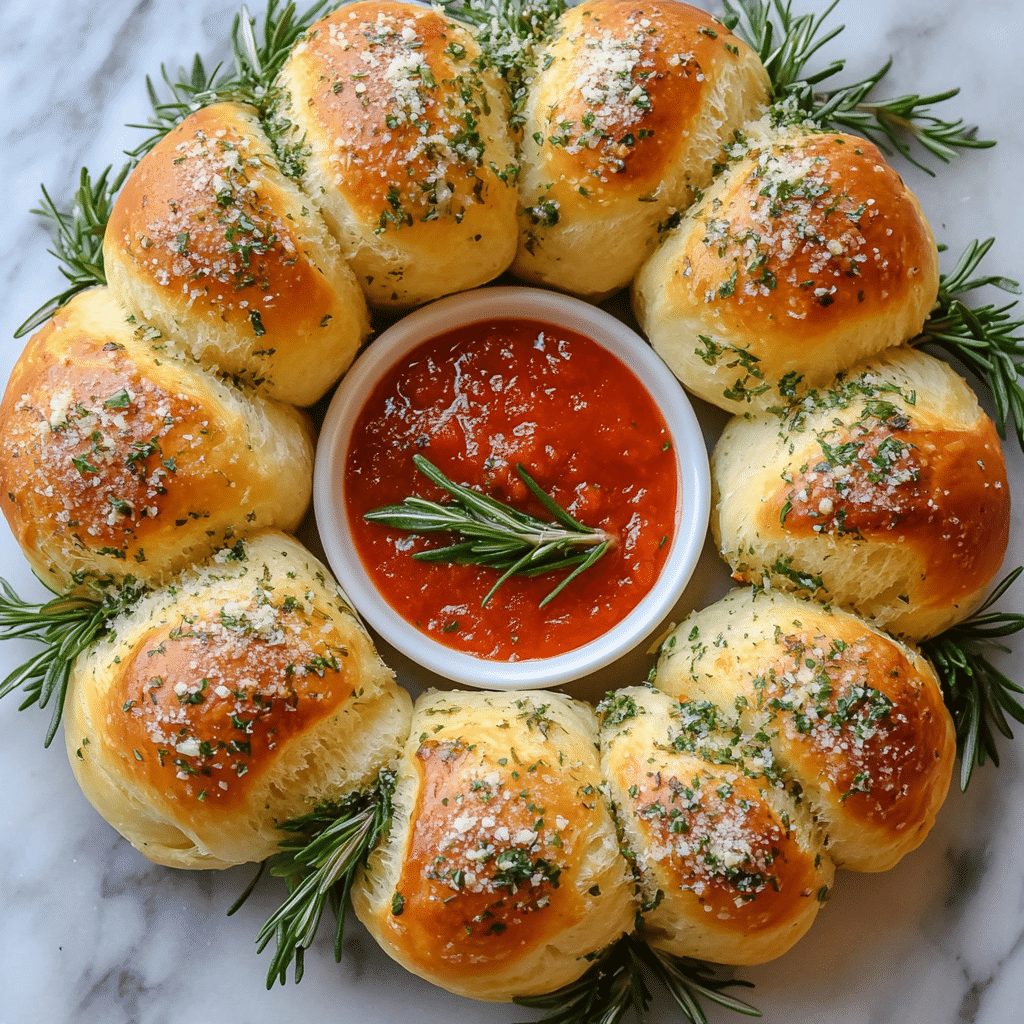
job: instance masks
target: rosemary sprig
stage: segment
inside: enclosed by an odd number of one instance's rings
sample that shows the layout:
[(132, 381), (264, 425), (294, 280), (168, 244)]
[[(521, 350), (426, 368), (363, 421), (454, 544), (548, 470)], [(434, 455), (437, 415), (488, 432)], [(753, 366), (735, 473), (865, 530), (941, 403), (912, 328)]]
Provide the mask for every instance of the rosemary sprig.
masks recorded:
[[(294, 982), (302, 981), (304, 952), (313, 942), (325, 909), (330, 906), (336, 918), (334, 950), (336, 961), (341, 961), (344, 923), (355, 872), (381, 839), (391, 820), (391, 798), (395, 777), (393, 772), (385, 770), (368, 790), (350, 794), (337, 803), (320, 806), (310, 814), (283, 823), (279, 828), (295, 834), (281, 842), (281, 851), (267, 862), (272, 875), (285, 878), (289, 892), (288, 898), (263, 926), (256, 939), (257, 951), (262, 952), (273, 938), (277, 947), (268, 969), (267, 988), (272, 988), (276, 981), (286, 985), (289, 965), (294, 964)], [(232, 914), (245, 902), (259, 878), (258, 874), (253, 883), (227, 913)]]
[(707, 1000), (746, 1016), (761, 1017), (760, 1011), (749, 1004), (724, 993), (724, 989), (731, 986), (753, 987), (749, 982), (716, 978), (710, 966), (699, 961), (676, 957), (648, 946), (639, 934), (624, 936), (604, 953), (580, 979), (548, 995), (516, 998), (517, 1005), (547, 1010), (537, 1024), (617, 1024), (631, 1008), (639, 1022), (643, 1023), (652, 998), (646, 977), (652, 976), (664, 985), (690, 1024), (708, 1024), (701, 1000)]
[(70, 672), (75, 659), (105, 631), (111, 618), (137, 601), (144, 589), (129, 576), (123, 583), (116, 585), (96, 585), (97, 597), (74, 594), (59, 595), (44, 603), (34, 603), (22, 600), (6, 580), (0, 578), (0, 640), (20, 638), (33, 640), (44, 645), (42, 650), (11, 672), (0, 684), (0, 699), (21, 686), (27, 695), (18, 709), (23, 710), (35, 704), (44, 709), (53, 697), (54, 705), (44, 744), (48, 747), (57, 731), (62, 715)]
[(811, 121), (819, 127), (829, 127), (861, 133), (887, 153), (898, 152), (913, 164), (930, 175), (935, 173), (915, 156), (915, 144), (947, 164), (962, 148), (990, 148), (995, 142), (976, 138), (976, 127), (965, 125), (961, 118), (950, 122), (934, 115), (930, 108), (959, 94), (956, 88), (927, 96), (909, 94), (889, 99), (873, 99), (873, 92), (892, 67), (891, 60), (874, 73), (854, 84), (823, 91), (816, 87), (843, 71), (846, 60), (836, 59), (817, 72), (806, 73), (806, 66), (815, 54), (844, 30), (843, 24), (824, 31), (824, 23), (839, 2), (835, 0), (821, 15), (793, 15), (791, 0), (724, 0), (725, 16), (722, 21), (755, 49), (769, 74), (777, 121)]
[(568, 7), (566, 0), (441, 0), (441, 6), (450, 17), (472, 26), (487, 63), (494, 68), (505, 83), (511, 100), (511, 124), (519, 128), (523, 121), (523, 109), (529, 86), (536, 72), (539, 48), (550, 40), (557, 20)]
[[(814, 54), (841, 33), (845, 26), (839, 26), (820, 36), (824, 22), (839, 3), (835, 0), (818, 18), (811, 14), (792, 15), (790, 0), (784, 4), (779, 0), (738, 0), (735, 6), (728, 0), (724, 0), (723, 24), (743, 38), (757, 53), (768, 74), (772, 87), (772, 100), (779, 102), (795, 95), (804, 100), (813, 95), (812, 86), (839, 73), (845, 65), (844, 60), (835, 60), (824, 69), (812, 75), (803, 75), (804, 68)], [(772, 17), (773, 6), (777, 20)]]
[(1024, 725), (1024, 706), (1017, 695), (1024, 694), (1024, 688), (993, 667), (985, 655), (993, 649), (1009, 653), (1011, 649), (998, 641), (1024, 629), (1024, 614), (988, 611), (1024, 571), (1024, 567), (1019, 567), (1003, 579), (984, 603), (973, 616), (937, 637), (922, 644), (922, 650), (936, 668), (941, 680), (945, 699), (956, 726), (957, 746), (961, 759), (960, 786), (966, 791), (975, 767), (981, 767), (988, 757), (996, 767), (999, 763), (995, 732), (1011, 740), (1013, 736), (1007, 716)]
[(481, 602), (485, 606), (499, 587), (513, 574), (536, 575), (566, 569), (573, 570), (540, 602), (543, 608), (574, 579), (598, 560), (610, 547), (611, 539), (604, 531), (591, 529), (578, 521), (545, 494), (521, 464), (516, 466), (519, 476), (555, 521), (546, 521), (512, 508), (467, 487), (455, 483), (424, 457), (416, 454), (412, 459), (417, 468), (435, 484), (453, 497), (454, 503), (441, 504), (414, 496), (407, 497), (401, 504), (381, 507), (364, 514), (367, 521), (419, 534), (438, 532), (454, 533), (466, 539), (449, 545), (418, 552), (412, 556), (419, 560), (483, 566), (499, 570), (502, 574)]
[(940, 276), (940, 285), (936, 303), (915, 344), (932, 344), (958, 359), (976, 376), (988, 384), (993, 398), (996, 425), (1001, 437), (1005, 438), (1007, 422), (1012, 421), (1019, 444), (1024, 450), (1024, 390), (1020, 382), (1024, 369), (1024, 337), (1019, 333), (1024, 324), (1024, 319), (1014, 319), (1011, 312), (1017, 305), (1016, 301), (1000, 306), (992, 304), (969, 307), (962, 297), (983, 286), (993, 286), (1011, 294), (1020, 294), (1019, 282), (997, 275), (976, 275), (979, 265), (995, 241), (992, 237), (983, 242), (973, 241), (963, 253), (953, 271)]
[(887, 153), (898, 152), (912, 164), (934, 177), (934, 172), (914, 156), (911, 143), (916, 143), (943, 162), (948, 163), (958, 155), (956, 150), (989, 148), (995, 145), (994, 140), (981, 140), (976, 137), (977, 127), (965, 125), (962, 119), (948, 121), (932, 114), (931, 107), (955, 97), (961, 90), (954, 88), (931, 95), (908, 94), (885, 100), (870, 100), (872, 91), (891, 68), (891, 58), (881, 69), (859, 82), (836, 91), (817, 94), (816, 101), (819, 105), (814, 118), (865, 136)]
[(220, 64), (208, 74), (201, 56), (196, 53), (189, 69), (179, 69), (177, 79), (172, 79), (165, 68), (161, 66), (161, 76), (170, 96), (162, 99), (151, 79), (147, 76), (147, 90), (153, 111), (146, 123), (127, 125), (150, 133), (129, 155), (137, 161), (188, 115), (203, 107), (219, 102), (232, 101), (253, 105), (265, 116), (274, 98), (274, 81), (294, 44), (328, 7), (339, 6), (326, 0), (319, 0), (300, 15), (294, 2), (282, 5), (280, 0), (269, 0), (258, 33), (256, 22), (244, 4), (233, 20), (231, 35), (233, 68), (224, 71)]
[(87, 168), (81, 168), (78, 188), (74, 194), (71, 209), (65, 213), (56, 206), (45, 186), (41, 186), (42, 196), (41, 207), (30, 211), (48, 220), (53, 233), (53, 248), (48, 251), (58, 259), (60, 271), (69, 283), (68, 287), (44, 303), (19, 326), (14, 336), (19, 338), (33, 331), (50, 317), (56, 309), (78, 292), (94, 285), (106, 283), (103, 266), (102, 241), (114, 198), (134, 164), (130, 160), (111, 178), (112, 165), (107, 167), (94, 181)]

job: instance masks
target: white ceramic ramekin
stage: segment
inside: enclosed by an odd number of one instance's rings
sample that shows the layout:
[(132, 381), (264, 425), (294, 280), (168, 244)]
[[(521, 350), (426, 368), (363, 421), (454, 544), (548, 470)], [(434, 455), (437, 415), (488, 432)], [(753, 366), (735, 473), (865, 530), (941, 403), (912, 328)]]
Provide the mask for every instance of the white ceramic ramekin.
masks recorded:
[[(416, 310), (382, 333), (358, 358), (337, 389), (326, 415), (317, 447), (314, 477), (314, 506), (317, 525), (327, 559), (341, 586), (361, 615), (393, 647), (425, 669), (458, 684), (489, 689), (551, 688), (586, 676), (631, 651), (663, 622), (689, 581), (704, 543), (709, 518), (710, 484), (707, 453), (697, 419), (680, 384), (645, 341), (615, 317), (587, 303), (557, 293), (525, 287), (493, 287), (457, 294)], [(520, 318), (560, 325), (594, 340), (624, 362), (648, 389), (665, 418), (677, 459), (676, 531), (663, 570), (648, 595), (609, 632), (579, 648), (547, 658), (508, 662), (489, 660), (453, 650), (424, 635), (389, 606), (365, 570), (349, 536), (345, 489), (345, 465), (353, 427), (364, 403), (381, 376), (423, 342), (460, 326), (496, 318)]]

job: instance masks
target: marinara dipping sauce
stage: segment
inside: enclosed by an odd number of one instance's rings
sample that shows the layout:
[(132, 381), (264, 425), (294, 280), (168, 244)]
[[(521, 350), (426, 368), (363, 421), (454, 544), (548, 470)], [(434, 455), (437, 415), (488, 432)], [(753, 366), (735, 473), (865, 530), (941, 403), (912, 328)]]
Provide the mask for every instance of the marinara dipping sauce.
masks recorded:
[[(676, 458), (664, 419), (650, 395), (630, 369), (594, 341), (564, 328), (529, 320), (493, 319), (456, 329), (424, 342), (376, 385), (357, 419), (345, 467), (347, 514), (356, 549), (369, 576), (394, 611), (440, 644), (470, 654), (503, 662), (563, 654), (598, 638), (628, 614), (652, 588), (669, 552), (676, 519), (677, 479)], [(540, 603), (569, 570), (506, 579), (484, 608), (481, 602), (500, 575), (495, 569), (414, 560), (412, 553), (459, 539), (442, 533), (419, 536), (363, 520), (365, 512), (415, 496), (441, 502), (451, 499), (414, 467), (413, 454), (422, 454), (455, 482), (482, 491), (497, 500), (547, 520), (551, 518), (520, 479), (515, 466), (520, 462), (543, 490), (584, 525), (605, 531), (614, 540), (608, 551), (541, 610)]]

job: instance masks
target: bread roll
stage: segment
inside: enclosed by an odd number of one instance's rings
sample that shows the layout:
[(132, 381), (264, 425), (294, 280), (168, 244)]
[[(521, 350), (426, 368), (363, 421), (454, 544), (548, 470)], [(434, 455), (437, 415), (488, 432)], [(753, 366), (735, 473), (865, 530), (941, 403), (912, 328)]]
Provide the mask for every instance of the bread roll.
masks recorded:
[(112, 641), (97, 644), (74, 664), (64, 711), (64, 729), (71, 765), (85, 794), (104, 818), (150, 860), (178, 868), (220, 868), (266, 858), (278, 849), (280, 823), (310, 812), (317, 804), (369, 786), (397, 754), (406, 738), (412, 703), (376, 655), (371, 642), (324, 568), (293, 539), (270, 531), (227, 550), (167, 588), (151, 594), (112, 622)]
[(295, 47), (277, 79), (283, 96), (274, 116), (284, 144), (294, 149), (303, 184), (339, 239), (370, 302), (380, 306), (410, 306), (485, 283), (505, 270), (513, 258), (516, 242), (516, 151), (507, 121), (507, 97), (497, 76), (479, 66), (480, 51), (471, 34), (436, 10), (418, 4), (370, 1), (345, 5), (313, 27)]
[(596, 719), (589, 706), (552, 693), (510, 693), (426, 693), (417, 703), (393, 798), (394, 815), (388, 839), (370, 856), (367, 869), (352, 890), (356, 914), (389, 955), (412, 972), (454, 993), (497, 1002), (552, 991), (580, 977), (589, 965), (589, 957), (633, 929), (634, 887), (627, 862), (620, 854), (614, 825), (601, 793)]
[(860, 871), (886, 871), (924, 840), (947, 793), (955, 754), (954, 730), (932, 667), (915, 651), (849, 614), (779, 593), (741, 589), (683, 621), (662, 646), (653, 684), (678, 700), (713, 704), (715, 724), (722, 731), (769, 744), (774, 756), (774, 770), (812, 814), (835, 864)]
[(800, 388), (823, 386), (840, 370), (919, 334), (935, 301), (938, 284), (937, 247), (917, 200), (870, 142), (852, 136), (790, 128), (778, 137), (752, 137), (748, 154), (729, 166), (642, 269), (633, 286), (633, 305), (639, 322), (660, 355), (689, 390), (717, 406), (735, 412), (770, 408)]
[(675, 955), (737, 965), (757, 964), (782, 955), (807, 931), (831, 886), (834, 870), (807, 811), (777, 777), (770, 749), (752, 739), (741, 742), (735, 734), (718, 730), (719, 709), (700, 701), (678, 702), (658, 691), (636, 686), (616, 692), (600, 705), (602, 769), (625, 841), (636, 863), (649, 909), (645, 912), (643, 936), (651, 945)]
[(767, 107), (769, 79), (755, 52), (707, 13), (674, 0), (599, 0), (569, 8), (559, 19), (556, 35), (543, 56), (527, 100), (523, 138), (519, 246), (512, 272), (525, 280), (553, 286), (596, 301), (629, 284), (644, 258), (652, 251), (665, 224), (707, 184), (724, 145), (746, 120), (759, 117)]
[(0, 411), (0, 480), (4, 514), (36, 573), (53, 590), (64, 591), (86, 579), (119, 579), (129, 574), (155, 584), (230, 540), (267, 527), (294, 530), (303, 518), (310, 498), (313, 450), (310, 424), (303, 414), (217, 380), (189, 359), (176, 355), (158, 331), (131, 320), (105, 287), (76, 294), (29, 342), (12, 373)]
[(254, 108), (223, 102), (194, 112), (173, 129), (135, 167), (114, 203), (104, 239), (104, 264), (109, 286), (134, 315), (180, 341), (207, 367), (236, 375), (276, 399), (306, 407), (322, 396), (350, 364), (370, 327), (364, 299), (338, 247), (310, 200), (279, 169)]
[(889, 631), (914, 639), (936, 635), (970, 614), (978, 606), (1002, 562), (1009, 538), (1010, 494), (998, 434), (965, 382), (944, 362), (912, 349), (898, 348), (839, 377), (831, 389), (813, 393), (781, 417), (771, 414), (729, 422), (713, 453), (713, 535), (736, 578), (813, 596), (865, 616)]

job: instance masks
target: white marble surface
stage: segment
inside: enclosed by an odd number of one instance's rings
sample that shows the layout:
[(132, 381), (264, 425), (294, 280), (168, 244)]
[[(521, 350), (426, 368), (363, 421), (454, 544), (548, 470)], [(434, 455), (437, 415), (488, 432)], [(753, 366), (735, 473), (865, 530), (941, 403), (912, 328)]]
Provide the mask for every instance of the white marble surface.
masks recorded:
[[(183, 873), (150, 865), (100, 819), (77, 790), (59, 741), (48, 751), (41, 746), (47, 718), (36, 711), (19, 712), (13, 695), (0, 710), (0, 1024), (103, 1024), (230, 1020), (239, 1024), (307, 1019), (509, 1022), (536, 1018), (535, 1012), (459, 1000), (406, 974), (387, 960), (353, 921), (341, 966), (335, 965), (326, 935), (310, 951), (302, 985), (264, 991), (266, 956), (256, 956), (252, 941), (277, 892), (268, 884), (231, 920), (224, 912), (251, 878), (248, 868), (221, 873)], [(1024, 728), (1013, 743), (1003, 743), (1003, 765), (978, 771), (968, 795), (952, 794), (926, 844), (887, 875), (840, 875), (832, 898), (807, 938), (779, 962), (739, 973), (757, 984), (753, 998), (770, 1024), (1006, 1024), (1023, 1019), (1024, 971)], [(0, 236), (0, 264), (4, 293), (0, 330), (0, 378), (5, 380), (22, 344), (10, 339), (17, 324), (60, 284), (43, 225), (29, 214), (44, 181), (58, 200), (67, 199), (82, 163), (98, 171), (140, 136), (120, 126), (146, 116), (145, 75), (189, 60), (197, 49), (212, 64), (225, 55), (234, 3), (226, 0), (2, 0), (0, 151), (7, 227)], [(1024, 35), (1024, 2), (1013, 0), (912, 0), (843, 0), (833, 20), (849, 27), (828, 53), (848, 56), (850, 79), (873, 70), (892, 54), (896, 62), (886, 92), (935, 92), (957, 83), (964, 91), (950, 107), (1000, 142), (995, 149), (968, 154), (932, 179), (896, 161), (920, 197), (939, 238), (957, 252), (970, 238), (997, 235), (991, 267), (1024, 279), (1022, 196), (1024, 79), (1019, 66), (1019, 41)], [(1015, 507), (1008, 568), (1024, 561), (1024, 457), (1007, 446)], [(43, 595), (5, 528), (0, 526), (0, 571), (22, 592)], [(725, 574), (709, 554), (700, 586), (710, 594)], [(0, 677), (28, 651), (12, 642), (0, 649)], [(658, 1024), (679, 1018), (673, 1009), (659, 1002), (650, 1018)], [(1002, 662), (1017, 680), (1024, 678), (1024, 656)], [(796, 8), (825, 9), (822, 1), (794, 0)], [(740, 1019), (712, 1007), (712, 1022)], [(1024, 584), (1011, 601), (1020, 608)]]

